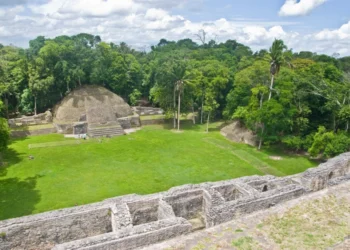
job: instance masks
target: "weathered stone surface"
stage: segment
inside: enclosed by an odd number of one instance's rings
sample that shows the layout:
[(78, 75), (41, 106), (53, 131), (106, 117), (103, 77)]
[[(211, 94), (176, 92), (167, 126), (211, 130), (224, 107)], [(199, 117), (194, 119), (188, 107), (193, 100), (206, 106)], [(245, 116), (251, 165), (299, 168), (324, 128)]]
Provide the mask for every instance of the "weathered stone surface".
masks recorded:
[[(100, 86), (85, 85), (76, 89), (70, 93), (59, 103), (54, 107), (54, 122), (58, 132), (66, 134), (71, 133), (81, 133), (78, 131), (84, 131), (91, 137), (99, 137), (106, 136), (110, 137), (125, 134), (123, 129), (140, 126), (139, 115), (133, 113), (133, 111), (129, 105), (120, 97), (107, 89)], [(80, 122), (87, 122), (87, 128), (82, 129), (76, 126)]]
[(68, 94), (54, 109), (55, 123), (59, 124), (71, 122), (72, 123), (81, 121), (81, 117), (85, 116), (86, 121), (90, 124), (97, 123), (103, 123), (116, 120), (116, 118), (131, 116), (133, 113), (130, 107), (122, 98), (108, 90), (100, 86), (84, 85)]
[(85, 134), (87, 133), (88, 125), (86, 122), (76, 122), (78, 123), (73, 123), (73, 133), (74, 135)]
[(105, 208), (82, 213), (73, 214), (62, 217), (36, 221), (18, 226), (16, 224), (0, 230), (6, 234), (5, 247), (1, 244), (0, 249), (25, 249), (29, 247), (39, 246), (38, 248), (46, 249), (46, 246), (52, 246), (56, 244), (75, 240), (101, 234), (107, 233), (112, 231), (111, 219), (109, 209)]
[(301, 180), (303, 185), (309, 189), (313, 191), (321, 190), (321, 189), (325, 188), (329, 185), (335, 185), (336, 183), (344, 181), (344, 177), (350, 175), (350, 152), (348, 152), (329, 160), (325, 163), (321, 164), (319, 167), (307, 170), (302, 176)]
[(60, 250), (65, 249), (133, 249), (162, 241), (197, 230), (214, 226), (253, 212), (268, 208), (311, 192), (315, 191), (350, 180), (350, 152), (332, 159), (316, 168), (307, 170), (304, 174), (281, 178), (270, 176), (252, 176), (212, 183), (192, 184), (171, 188), (169, 191), (145, 196), (131, 195), (114, 198), (98, 203), (9, 220), (0, 221), (0, 249), (52, 249)]
[(131, 108), (135, 111), (135, 113), (139, 114), (140, 116), (155, 115), (160, 115), (164, 114), (164, 110), (160, 109), (162, 108), (147, 107), (136, 106)]
[(253, 132), (244, 127), (239, 121), (234, 121), (234, 122), (227, 126), (221, 129), (221, 134), (228, 138), (230, 140), (231, 140), (235, 142), (248, 144), (254, 146), (256, 146), (257, 139), (256, 135), (253, 134)]
[(11, 136), (14, 137), (23, 137), (30, 136), (41, 135), (52, 134), (57, 132), (56, 128), (44, 128), (42, 129), (31, 130), (15, 131), (16, 130), (11, 131)]
[[(15, 128), (18, 126), (38, 125), (50, 123), (52, 122), (52, 115), (50, 111), (49, 110), (44, 113), (39, 114), (31, 116), (23, 116), (19, 118), (10, 119), (9, 118), (8, 123), (11, 128)], [(51, 114), (51, 118), (50, 116)]]

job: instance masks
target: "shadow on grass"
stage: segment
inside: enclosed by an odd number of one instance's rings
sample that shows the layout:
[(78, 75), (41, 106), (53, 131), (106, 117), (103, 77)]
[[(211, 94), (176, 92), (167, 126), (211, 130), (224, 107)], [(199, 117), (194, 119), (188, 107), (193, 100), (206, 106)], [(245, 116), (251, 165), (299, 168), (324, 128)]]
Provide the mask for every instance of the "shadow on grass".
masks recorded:
[(12, 178), (0, 180), (0, 220), (18, 217), (32, 214), (35, 208), (35, 206), (40, 200), (40, 196), (39, 191), (35, 190), (36, 186), (37, 180), (40, 176), (34, 176), (36, 177), (31, 177), (24, 180), (21, 180), (17, 178)]
[[(1, 160), (0, 169), (0, 177), (2, 177), (6, 176), (7, 172), (7, 169), (16, 164), (22, 161), (23, 158), (18, 152), (11, 148), (7, 148), (2, 154), (0, 160)], [(10, 145), (18, 141), (22, 141), (27, 139), (27, 137), (22, 137), (20, 138), (11, 138)]]
[[(35, 190), (37, 182), (37, 180), (40, 176), (31, 177), (26, 179), (12, 178), (6, 178), (7, 173), (9, 168), (23, 160), (23, 156), (13, 149), (8, 147), (3, 153), (3, 164), (0, 168), (0, 189), (0, 220), (18, 217), (32, 214), (35, 208), (35, 206), (40, 200), (39, 191)], [(19, 141), (27, 140), (27, 137), (20, 137), (18, 138), (11, 138), (10, 145)]]

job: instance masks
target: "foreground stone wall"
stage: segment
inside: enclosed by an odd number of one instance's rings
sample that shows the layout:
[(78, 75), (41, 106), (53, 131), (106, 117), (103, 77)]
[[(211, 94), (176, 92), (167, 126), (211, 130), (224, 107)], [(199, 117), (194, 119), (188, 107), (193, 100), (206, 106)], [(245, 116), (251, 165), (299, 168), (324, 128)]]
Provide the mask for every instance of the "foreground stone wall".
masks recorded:
[(301, 196), (307, 193), (320, 190), (350, 180), (350, 151), (330, 160), (316, 168), (310, 169), (303, 173), (295, 176), (279, 178), (272, 176), (253, 176), (218, 182), (175, 187), (166, 192), (143, 196), (137, 195), (130, 195), (109, 199), (99, 203), (54, 211), (36, 215), (0, 221), (0, 249), (54, 249), (58, 250), (69, 249), (133, 249), (162, 241), (197, 230), (214, 226), (234, 219), (242, 215), (251, 213)]

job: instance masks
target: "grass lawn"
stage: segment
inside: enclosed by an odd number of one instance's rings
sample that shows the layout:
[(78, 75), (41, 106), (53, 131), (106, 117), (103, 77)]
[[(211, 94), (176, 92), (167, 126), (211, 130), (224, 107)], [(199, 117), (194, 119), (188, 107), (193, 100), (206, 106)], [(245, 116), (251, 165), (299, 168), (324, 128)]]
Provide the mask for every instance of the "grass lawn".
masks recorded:
[[(200, 125), (193, 126), (185, 125), (183, 133), (176, 133), (163, 126), (150, 126), (130, 135), (107, 139), (103, 139), (101, 143), (96, 139), (78, 141), (74, 143), (74, 139), (66, 139), (61, 135), (55, 134), (29, 137), (13, 140), (4, 156), (6, 166), (0, 167), (0, 220), (67, 207), (95, 202), (111, 197), (133, 193), (148, 194), (166, 190), (174, 186), (191, 183), (196, 183), (229, 179), (250, 175), (274, 174), (280, 176), (293, 174), (301, 172), (318, 164), (304, 157), (286, 155), (266, 149), (260, 152), (249, 146), (230, 142), (219, 133), (219, 127), (222, 123), (213, 123), (209, 133), (204, 133), (205, 127)], [(272, 154), (282, 156), (282, 160), (277, 161), (269, 158)], [(35, 159), (29, 160), (31, 154)]]

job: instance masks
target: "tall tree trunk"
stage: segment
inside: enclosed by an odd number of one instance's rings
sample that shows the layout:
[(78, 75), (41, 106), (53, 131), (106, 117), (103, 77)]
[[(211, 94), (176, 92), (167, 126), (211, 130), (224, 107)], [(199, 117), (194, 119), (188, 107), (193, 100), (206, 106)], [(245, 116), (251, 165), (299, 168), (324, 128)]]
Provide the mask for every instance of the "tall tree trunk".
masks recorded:
[(196, 123), (196, 119), (195, 114), (194, 105), (192, 102), (192, 116), (194, 126)]
[(264, 124), (262, 124), (262, 129), (260, 138), (259, 143), (258, 150), (261, 150), (263, 139), (262, 138), (264, 131)]
[(263, 102), (263, 98), (264, 94), (262, 92), (260, 95), (260, 110), (262, 108)]
[(201, 107), (201, 124), (203, 124), (203, 113), (204, 99), (204, 94), (202, 94)]
[(178, 115), (177, 119), (178, 125), (177, 129), (179, 132), (180, 128), (180, 116), (181, 100), (181, 92), (179, 87), (178, 96)]
[(34, 114), (37, 115), (37, 98), (35, 95), (34, 100)]
[(270, 100), (272, 96), (272, 90), (274, 83), (274, 75), (272, 75), (271, 79), (270, 90), (269, 92), (269, 96), (268, 100)]
[(1, 151), (0, 154), (0, 167), (3, 166), (3, 159)]
[(176, 86), (174, 86), (174, 108), (173, 106), (174, 110), (173, 125), (173, 129), (176, 129)]
[(208, 134), (209, 130), (209, 126), (210, 116), (210, 111), (208, 112), (207, 123), (206, 131)]
[[(262, 144), (263, 141), (262, 136), (264, 132), (264, 125), (262, 122), (262, 128), (261, 137), (260, 135), (258, 150), (261, 150)], [(260, 109), (262, 108), (263, 102), (263, 96), (264, 96), (261, 92), (260, 101)], [(269, 99), (271, 96), (271, 95), (269, 95)], [(271, 94), (271, 92), (269, 93)]]
[(5, 94), (5, 102), (6, 114), (6, 118), (9, 119), (9, 114), (8, 101), (7, 94)]
[(348, 132), (349, 128), (349, 121), (347, 119), (346, 123), (346, 126), (345, 131)]
[(81, 85), (81, 83), (80, 76), (78, 76), (78, 81), (80, 87)]

